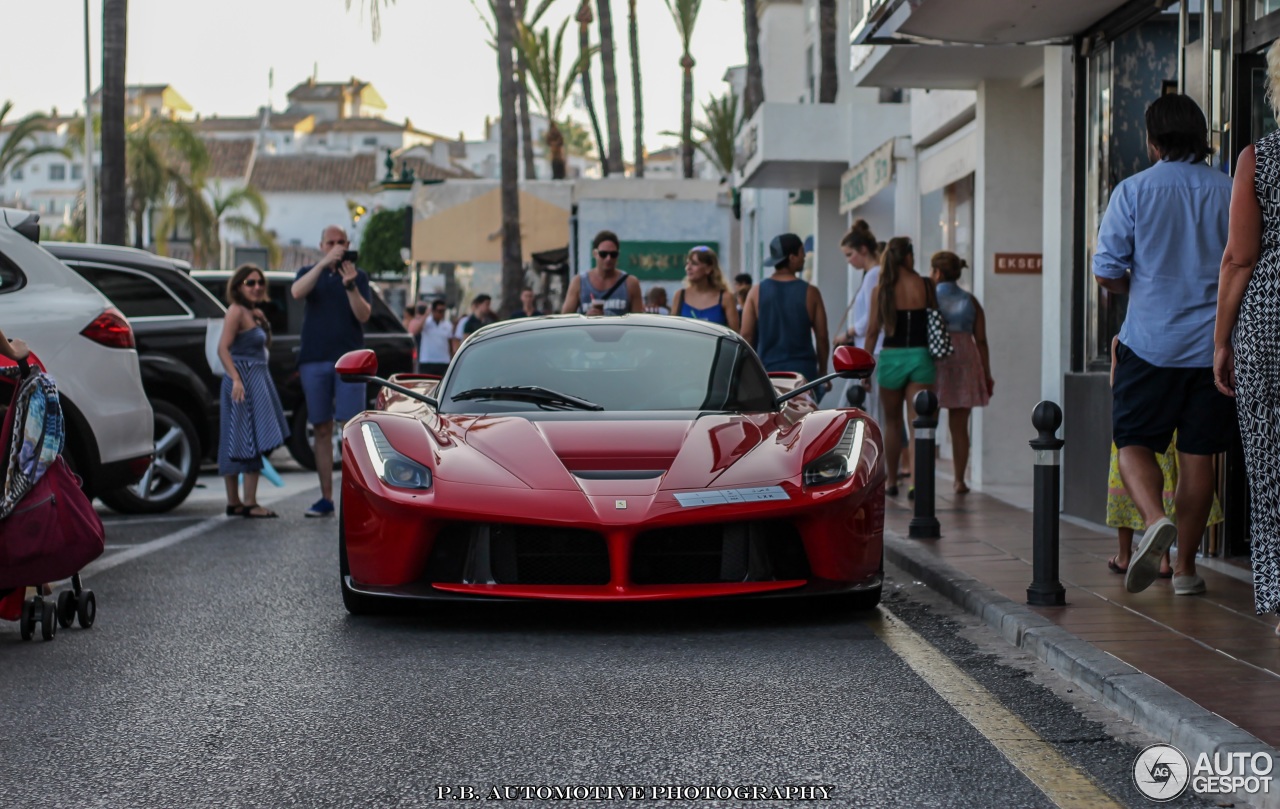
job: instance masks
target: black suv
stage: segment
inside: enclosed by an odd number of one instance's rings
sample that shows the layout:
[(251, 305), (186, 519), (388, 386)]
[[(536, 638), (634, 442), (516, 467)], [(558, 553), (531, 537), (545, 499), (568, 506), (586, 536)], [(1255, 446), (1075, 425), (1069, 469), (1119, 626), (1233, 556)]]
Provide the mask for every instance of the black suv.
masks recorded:
[[(313, 432), (307, 418), (307, 411), (297, 366), (305, 301), (293, 299), (290, 289), (296, 277), (293, 272), (267, 271), (269, 302), (262, 306), (272, 330), (269, 364), (283, 408), (290, 420), (291, 434), (287, 446), (293, 458), (304, 467), (314, 470)], [(399, 318), (382, 300), (374, 287), (371, 318), (364, 324), (364, 345), (377, 354), (379, 375), (384, 377), (397, 373), (408, 373), (414, 370), (416, 343)], [(190, 276), (221, 300), (225, 295), (226, 285), (232, 274), (228, 271), (193, 271)], [(334, 433), (335, 466), (340, 460), (339, 432)], [(372, 402), (379, 390), (376, 385), (369, 385), (368, 401)]]
[(209, 369), (204, 350), (208, 322), (225, 318), (225, 307), (188, 276), (189, 264), (128, 247), (47, 242), (42, 246), (95, 286), (127, 317), (134, 332), (144, 389), (153, 408), (155, 424), (155, 457), (142, 479), (129, 487), (98, 495), (112, 509), (127, 513), (156, 513), (171, 510), (185, 500), (197, 480), (203, 457), (216, 455), (219, 421), (220, 379)]

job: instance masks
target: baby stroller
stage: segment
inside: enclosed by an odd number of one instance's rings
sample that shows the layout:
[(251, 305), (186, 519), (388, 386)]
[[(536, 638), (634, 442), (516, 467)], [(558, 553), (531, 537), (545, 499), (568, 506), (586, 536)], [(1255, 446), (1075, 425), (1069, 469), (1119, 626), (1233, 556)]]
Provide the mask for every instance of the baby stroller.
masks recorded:
[[(0, 608), (21, 600), (27, 586), (35, 586), (38, 594), (21, 602), (19, 618), (21, 639), (31, 640), (38, 622), (44, 640), (53, 640), (58, 625), (69, 627), (77, 618), (84, 629), (93, 626), (97, 604), (93, 592), (83, 588), (78, 571), (104, 551), (104, 527), (63, 457), (64, 423), (55, 385), (49, 377), (22, 360), (15, 366), (0, 366), (0, 375), (14, 383), (13, 395), (0, 428), (0, 534)], [(44, 598), (43, 584), (71, 577), (72, 589), (60, 592), (55, 602)]]

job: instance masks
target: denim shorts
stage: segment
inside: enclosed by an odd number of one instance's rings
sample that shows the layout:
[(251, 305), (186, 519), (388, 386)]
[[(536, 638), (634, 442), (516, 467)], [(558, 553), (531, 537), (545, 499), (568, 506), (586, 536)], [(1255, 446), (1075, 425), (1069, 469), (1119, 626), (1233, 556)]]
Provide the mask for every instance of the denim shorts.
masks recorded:
[(366, 385), (362, 382), (345, 382), (337, 375), (333, 362), (309, 362), (299, 365), (299, 372), (308, 412), (308, 422), (313, 425), (336, 421), (347, 421), (366, 409)]

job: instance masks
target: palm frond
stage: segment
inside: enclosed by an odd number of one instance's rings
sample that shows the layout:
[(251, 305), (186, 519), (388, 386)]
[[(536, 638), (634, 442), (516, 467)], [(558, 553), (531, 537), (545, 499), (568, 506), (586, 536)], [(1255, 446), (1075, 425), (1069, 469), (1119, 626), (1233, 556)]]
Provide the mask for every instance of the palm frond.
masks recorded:
[[(394, 4), (395, 0), (369, 0), (371, 32), (372, 38), (374, 42), (379, 41), (381, 36), (381, 11), (380, 4), (388, 6)], [(361, 17), (363, 18), (366, 0), (360, 0)], [(351, 8), (353, 0), (346, 0), (346, 8), (349, 12)]]
[(690, 47), (695, 25), (700, 11), (702, 0), (664, 0), (675, 23), (683, 44), (683, 49), (687, 53)]

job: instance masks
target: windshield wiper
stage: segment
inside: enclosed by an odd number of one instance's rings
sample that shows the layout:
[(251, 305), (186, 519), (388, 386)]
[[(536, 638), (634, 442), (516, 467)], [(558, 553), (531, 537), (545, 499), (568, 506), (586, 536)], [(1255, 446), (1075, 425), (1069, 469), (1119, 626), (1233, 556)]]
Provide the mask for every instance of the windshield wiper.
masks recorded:
[(570, 395), (558, 392), (538, 386), (490, 386), (470, 389), (451, 396), (451, 401), (457, 401), (498, 398), (511, 398), (565, 405), (577, 409), (595, 411), (604, 411), (604, 406)]

